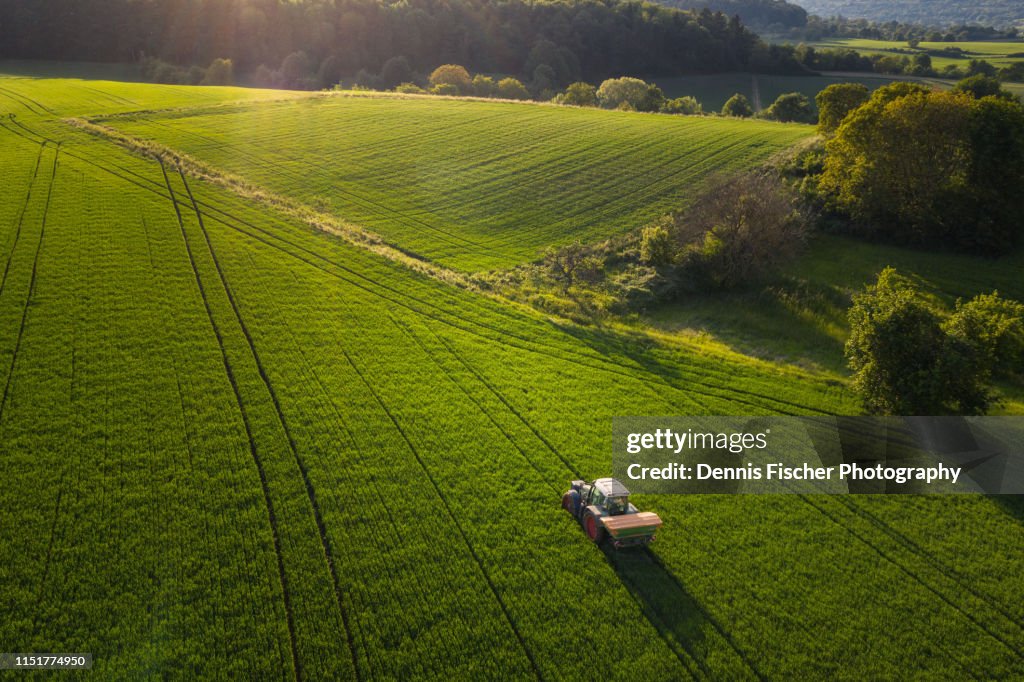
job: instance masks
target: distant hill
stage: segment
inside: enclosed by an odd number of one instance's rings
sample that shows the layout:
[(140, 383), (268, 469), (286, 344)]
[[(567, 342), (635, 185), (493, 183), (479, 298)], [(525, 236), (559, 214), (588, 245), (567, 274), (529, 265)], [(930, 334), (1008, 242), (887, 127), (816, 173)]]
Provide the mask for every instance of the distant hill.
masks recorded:
[(1019, 0), (973, 0), (967, 3), (960, 0), (801, 0), (800, 4), (809, 12), (821, 16), (840, 15), (851, 18), (861, 18), (877, 21), (897, 21), (930, 25), (977, 24), (1003, 27), (1024, 24), (1024, 4)]
[(802, 7), (783, 0), (659, 0), (661, 4), (681, 9), (694, 10), (708, 9), (713, 12), (721, 12), (730, 16), (738, 15), (744, 24), (756, 29), (779, 28), (801, 28), (806, 25), (808, 12)]

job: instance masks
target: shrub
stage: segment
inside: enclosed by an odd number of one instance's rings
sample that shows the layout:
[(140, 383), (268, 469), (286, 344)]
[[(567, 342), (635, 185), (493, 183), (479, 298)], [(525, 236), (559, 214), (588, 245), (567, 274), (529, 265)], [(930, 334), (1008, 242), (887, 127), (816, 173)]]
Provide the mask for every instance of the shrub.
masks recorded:
[(792, 122), (811, 123), (815, 122), (815, 113), (807, 96), (796, 92), (781, 94), (764, 113), (764, 118), (781, 122)]
[(526, 100), (530, 98), (530, 94), (522, 83), (514, 78), (508, 77), (499, 81), (497, 87), (497, 96), (505, 99)]
[(631, 109), (639, 112), (650, 111), (643, 108), (648, 102), (650, 86), (638, 78), (631, 78), (627, 76), (622, 78), (610, 78), (602, 83), (597, 90), (597, 99), (605, 109), (620, 109), (623, 103), (629, 104)]
[(944, 324), (944, 330), (949, 334), (964, 341), (973, 347), (980, 358), (994, 375), (1007, 375), (1024, 373), (1024, 304), (999, 297), (998, 292), (985, 295), (980, 295), (966, 303), (958, 301), (955, 312)]
[(732, 96), (724, 105), (721, 112), (723, 116), (738, 117), (749, 117), (753, 115), (753, 109), (749, 101), (744, 95), (737, 93)]
[(557, 103), (566, 105), (584, 107), (592, 107), (597, 106), (598, 101), (596, 88), (591, 84), (583, 82), (576, 82), (569, 85), (564, 93), (558, 96)]
[(478, 73), (472, 80), (472, 89), (474, 94), (479, 97), (494, 97), (497, 91), (497, 84), (493, 78)]
[(465, 68), (459, 65), (451, 64), (446, 64), (436, 68), (429, 76), (429, 81), (432, 86), (447, 85), (454, 86), (457, 90), (456, 94), (470, 94), (472, 91), (472, 82), (468, 72)]
[(805, 242), (807, 231), (807, 219), (796, 207), (796, 200), (792, 193), (777, 176), (768, 174), (744, 174), (712, 181), (710, 186), (676, 222), (677, 240), (684, 246), (681, 267), (689, 271), (690, 278), (703, 282), (706, 288), (732, 288), (762, 279), (783, 263), (795, 257)]
[(661, 109), (663, 113), (686, 115), (699, 115), (703, 114), (703, 110), (702, 106), (698, 100), (691, 96), (685, 96), (665, 101)]
[(207, 69), (201, 83), (203, 85), (232, 85), (234, 81), (233, 63), (231, 59), (222, 59), (218, 58), (213, 60)]
[(421, 87), (411, 82), (404, 82), (395, 87), (395, 92), (410, 94), (423, 94), (427, 92)]
[(676, 246), (668, 230), (664, 225), (655, 225), (643, 229), (641, 238), (640, 259), (644, 263), (655, 266), (664, 266), (669, 264), (674, 260)]
[(460, 90), (456, 85), (449, 83), (441, 83), (433, 86), (430, 90), (430, 94), (445, 96), (456, 96), (460, 95)]

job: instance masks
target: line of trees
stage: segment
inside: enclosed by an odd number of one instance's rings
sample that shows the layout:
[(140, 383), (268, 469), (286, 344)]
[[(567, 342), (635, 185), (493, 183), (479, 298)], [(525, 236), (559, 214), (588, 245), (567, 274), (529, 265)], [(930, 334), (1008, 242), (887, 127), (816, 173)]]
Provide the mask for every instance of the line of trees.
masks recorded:
[(216, 58), (230, 59), (236, 72), (250, 74), (262, 67), (268, 72), (301, 71), (293, 80), (325, 88), (362, 70), (378, 74), (388, 60), (401, 54), (413, 70), (426, 74), (443, 63), (459, 63), (476, 72), (514, 74), (530, 80), (539, 66), (551, 67), (561, 87), (577, 80), (597, 80), (619, 74), (674, 74), (747, 70), (770, 72), (794, 68), (743, 26), (738, 18), (708, 11), (687, 12), (644, 2), (608, 0), (579, 0), (575, 2), (511, 0), (406, 0), (392, 3), (373, 0), (50, 0), (43, 2), (0, 0), (0, 57), (109, 61), (136, 61), (144, 54), (177, 66), (208, 65)]

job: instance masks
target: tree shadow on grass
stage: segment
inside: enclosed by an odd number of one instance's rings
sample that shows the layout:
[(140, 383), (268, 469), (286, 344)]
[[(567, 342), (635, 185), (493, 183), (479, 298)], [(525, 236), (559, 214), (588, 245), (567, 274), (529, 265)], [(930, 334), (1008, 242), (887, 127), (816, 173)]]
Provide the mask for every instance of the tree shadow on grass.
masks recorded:
[[(658, 556), (647, 548), (629, 548), (617, 550), (607, 544), (602, 548), (609, 564), (641, 607), (644, 614), (692, 677), (699, 678), (766, 679), (736, 644), (729, 634), (700, 604), (686, 589), (679, 579), (666, 568)], [(730, 670), (712, 669), (709, 658), (713, 653), (717, 669), (728, 661)]]

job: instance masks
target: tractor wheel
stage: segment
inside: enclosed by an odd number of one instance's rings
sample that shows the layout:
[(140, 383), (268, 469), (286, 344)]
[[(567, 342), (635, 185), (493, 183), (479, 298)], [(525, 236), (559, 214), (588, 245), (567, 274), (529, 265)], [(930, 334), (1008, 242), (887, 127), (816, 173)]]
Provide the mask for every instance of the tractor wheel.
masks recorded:
[(584, 513), (582, 525), (589, 538), (596, 544), (600, 544), (605, 538), (606, 532), (604, 528), (599, 522), (595, 514), (589, 510)]
[(562, 497), (562, 508), (573, 516), (574, 518), (577, 517), (579, 505), (579, 495), (577, 491), (573, 490), (568, 490)]

